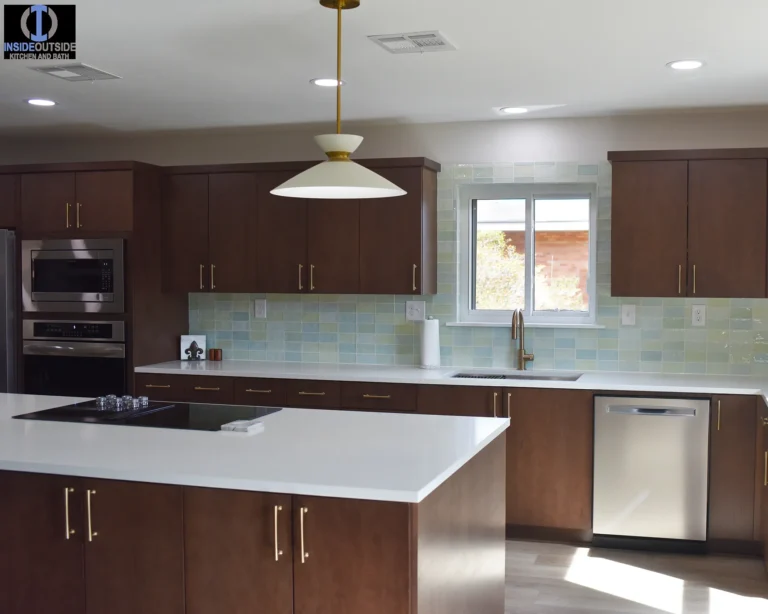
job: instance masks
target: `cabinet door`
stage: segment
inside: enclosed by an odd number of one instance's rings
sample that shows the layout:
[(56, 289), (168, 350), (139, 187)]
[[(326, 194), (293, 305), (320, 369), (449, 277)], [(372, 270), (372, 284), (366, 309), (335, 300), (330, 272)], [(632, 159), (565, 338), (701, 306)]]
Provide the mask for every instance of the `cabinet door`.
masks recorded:
[(269, 191), (295, 174), (288, 172), (259, 174), (259, 202), (257, 258), (258, 283), (260, 291), (275, 293), (295, 293), (307, 291), (308, 277), (306, 252), (307, 238), (307, 201), (303, 199), (288, 198), (271, 195)]
[(162, 211), (163, 236), (163, 289), (168, 292), (197, 292), (210, 290), (208, 264), (209, 260), (208, 241), (208, 175), (169, 175), (164, 180)]
[(415, 412), (417, 408), (417, 386), (410, 384), (382, 383), (352, 382), (341, 382), (341, 407), (346, 409), (359, 410), (407, 412)]
[(183, 383), (187, 388), (186, 396), (190, 402), (197, 403), (230, 404), (234, 402), (234, 387), (233, 378), (217, 376), (181, 376), (185, 379)]
[(762, 298), (766, 296), (766, 238), (768, 165), (765, 160), (706, 160), (689, 162), (689, 217), (688, 246), (691, 271), (689, 279), (689, 296), (702, 297), (719, 297)]
[(14, 228), (19, 224), (18, 211), (18, 187), (20, 179), (18, 175), (0, 175), (0, 228)]
[(21, 184), (21, 199), (22, 227), (25, 233), (41, 233), (75, 231), (76, 220), (75, 215), (76, 202), (75, 191), (75, 173), (37, 173), (22, 175)]
[(341, 400), (341, 386), (340, 382), (317, 380), (286, 380), (286, 406), (291, 407), (300, 407), (334, 409), (340, 408)]
[(417, 409), (419, 414), (427, 414), (457, 416), (490, 417), (506, 417), (503, 408), (502, 390), (498, 388), (450, 385), (420, 385), (418, 391)]
[(76, 191), (75, 228), (84, 232), (130, 232), (133, 228), (133, 171), (94, 171), (92, 172), (80, 172), (76, 174)]
[(209, 227), (208, 232), (210, 268), (209, 273), (210, 289), (219, 292), (256, 292), (256, 262), (257, 200), (258, 196), (256, 175), (252, 173), (209, 174), (209, 196), (208, 205)]
[(8, 472), (0, 472), (0, 488), (3, 493), (0, 508), (0, 605), (4, 614), (83, 614), (85, 607), (85, 585), (83, 563), (83, 527), (82, 490), (79, 478)]
[(390, 614), (410, 611), (409, 574), (411, 548), (409, 529), (410, 512), (408, 504), (331, 498), (296, 496), (294, 500), (294, 614)]
[(234, 384), (234, 403), (238, 405), (261, 406), (284, 406), (286, 397), (285, 386), (285, 380), (279, 379), (253, 378), (245, 378), (238, 377), (233, 378)]
[(256, 612), (275, 614), (293, 614), (293, 565), (291, 496), (216, 489), (185, 488), (184, 503), (186, 614), (249, 614)]
[(360, 291), (364, 294), (422, 294), (422, 168), (375, 169), (380, 174), (409, 193), (401, 197), (365, 200), (360, 208)]
[(611, 229), (612, 246), (611, 261), (611, 291), (613, 296), (652, 297), (667, 297), (686, 296), (687, 252), (687, 217), (688, 163), (684, 161), (665, 162), (613, 162)]
[(593, 395), (591, 391), (532, 389), (517, 388), (507, 392), (511, 422), (507, 435), (507, 525), (575, 531), (582, 537), (591, 532), (592, 515), (593, 413)]
[(359, 293), (360, 288), (359, 278), (360, 264), (359, 212), (361, 206), (358, 200), (312, 200), (307, 203), (307, 257), (309, 269), (309, 290), (314, 293), (351, 294)]
[(146, 396), (155, 401), (166, 401), (189, 402), (189, 383), (186, 379), (191, 376), (176, 375), (150, 374), (138, 373), (135, 376), (135, 387), (134, 394), (137, 396)]
[(751, 542), (753, 538), (755, 483), (754, 473), (755, 469), (754, 456), (756, 432), (756, 398), (749, 396), (718, 396), (713, 399), (711, 417), (710, 434), (709, 523), (708, 536), (709, 540), (726, 540)]
[(109, 480), (89, 480), (85, 480), (86, 494), (90, 491), (90, 513), (86, 497), (86, 546), (85, 551), (86, 611), (95, 614), (184, 614), (183, 511), (182, 487)]

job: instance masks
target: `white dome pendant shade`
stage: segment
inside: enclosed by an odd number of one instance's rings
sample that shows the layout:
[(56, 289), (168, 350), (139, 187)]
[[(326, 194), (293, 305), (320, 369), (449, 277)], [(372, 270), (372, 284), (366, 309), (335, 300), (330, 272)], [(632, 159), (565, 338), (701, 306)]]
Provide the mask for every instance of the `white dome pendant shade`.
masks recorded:
[(337, 41), (336, 134), (316, 135), (315, 140), (319, 147), (326, 153), (328, 160), (310, 168), (271, 190), (271, 194), (283, 197), (314, 199), (367, 199), (395, 197), (405, 195), (405, 191), (378, 174), (350, 160), (350, 154), (358, 148), (364, 137), (341, 133), (341, 88), (342, 80), (341, 71), (342, 49), (342, 11), (357, 8), (361, 0), (319, 0), (323, 7), (334, 9), (337, 14)]
[(361, 199), (394, 197), (405, 195), (405, 191), (383, 177), (349, 159), (349, 155), (358, 148), (364, 137), (344, 134), (317, 135), (314, 140), (325, 151), (329, 159), (293, 177), (270, 192), (276, 196), (316, 199)]

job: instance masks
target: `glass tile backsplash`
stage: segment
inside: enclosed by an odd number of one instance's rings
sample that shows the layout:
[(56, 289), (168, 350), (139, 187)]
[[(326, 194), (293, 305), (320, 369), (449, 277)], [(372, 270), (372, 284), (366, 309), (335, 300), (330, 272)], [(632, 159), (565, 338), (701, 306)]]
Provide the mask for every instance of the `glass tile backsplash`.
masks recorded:
[[(536, 355), (529, 368), (541, 369), (768, 375), (768, 299), (622, 299), (610, 297), (610, 211), (611, 169), (609, 163), (572, 163), (530, 162), (495, 166), (463, 164), (443, 167), (438, 179), (438, 295), (426, 297), (427, 314), (441, 320), (441, 357), (443, 366), (480, 367), (514, 367), (515, 361), (509, 328), (446, 327), (444, 323), (456, 320), (458, 265), (455, 188), (462, 183), (548, 182), (584, 182), (598, 185), (597, 324), (603, 328), (581, 329), (557, 328), (532, 328), (526, 331), (526, 349)], [(419, 325), (405, 321), (405, 301), (415, 298), (406, 296), (332, 295), (191, 294), (190, 299), (190, 333), (208, 335), (207, 347), (221, 347), (226, 359), (352, 364), (415, 365), (419, 363)], [(620, 326), (621, 304), (637, 305), (636, 326)], [(706, 327), (691, 327), (692, 305), (706, 305)], [(257, 298), (267, 298), (267, 319), (253, 318), (253, 300)]]

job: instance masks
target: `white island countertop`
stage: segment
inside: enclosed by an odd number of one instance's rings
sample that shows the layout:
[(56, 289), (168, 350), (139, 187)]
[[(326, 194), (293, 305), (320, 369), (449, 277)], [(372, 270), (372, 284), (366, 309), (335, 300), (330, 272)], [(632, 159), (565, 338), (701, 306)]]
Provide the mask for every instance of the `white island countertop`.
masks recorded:
[(508, 427), (509, 419), (409, 415), (325, 410), (285, 409), (264, 418), (264, 432), (249, 436), (225, 433), (110, 425), (21, 420), (11, 417), (65, 405), (84, 399), (31, 395), (0, 394), (0, 470), (40, 473), (265, 492), (419, 503)]
[[(206, 361), (195, 362), (175, 361), (135, 368), (136, 373), (175, 375), (192, 375), (342, 381), (477, 386), (575, 389), (614, 392), (647, 393), (765, 395), (768, 391), (768, 379), (748, 376), (606, 372), (586, 372), (577, 381), (567, 381), (531, 379), (495, 380), (485, 379), (459, 379), (451, 377), (458, 373), (504, 373), (521, 374), (513, 369), (478, 369), (454, 367), (423, 369), (417, 367), (273, 362), (224, 360), (216, 362)], [(560, 372), (533, 371), (529, 375), (556, 375)]]

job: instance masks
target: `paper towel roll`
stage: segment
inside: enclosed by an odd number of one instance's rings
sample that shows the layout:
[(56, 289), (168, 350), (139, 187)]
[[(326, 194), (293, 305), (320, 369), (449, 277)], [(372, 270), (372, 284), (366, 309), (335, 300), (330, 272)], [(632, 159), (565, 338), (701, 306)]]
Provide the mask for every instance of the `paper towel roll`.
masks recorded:
[(429, 318), (424, 321), (422, 326), (421, 343), (421, 367), (427, 369), (440, 367), (440, 355), (439, 320)]

